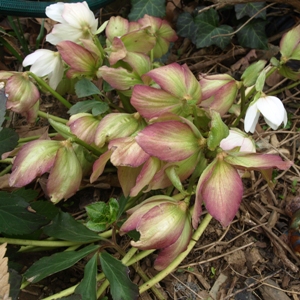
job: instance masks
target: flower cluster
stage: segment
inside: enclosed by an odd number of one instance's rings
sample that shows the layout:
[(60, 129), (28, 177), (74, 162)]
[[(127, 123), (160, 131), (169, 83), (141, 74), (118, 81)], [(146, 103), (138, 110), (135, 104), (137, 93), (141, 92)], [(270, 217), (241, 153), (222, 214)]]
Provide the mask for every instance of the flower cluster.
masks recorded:
[[(164, 268), (181, 252), (185, 250), (190, 240), (193, 228), (197, 227), (204, 204), (209, 213), (224, 226), (228, 225), (237, 213), (243, 194), (242, 171), (262, 171), (267, 179), (273, 167), (284, 171), (293, 164), (289, 161), (283, 161), (279, 156), (257, 153), (253, 139), (234, 126), (229, 129), (223, 118), (227, 114), (232, 114), (233, 124), (244, 113), (244, 131), (254, 133), (261, 112), (270, 128), (277, 129), (281, 123), (287, 124), (287, 112), (278, 97), (265, 95), (263, 89), (268, 68), (263, 61), (250, 66), (239, 81), (226, 74), (206, 75), (202, 73), (198, 79), (186, 65), (175, 63), (162, 65), (155, 61), (167, 52), (171, 43), (177, 40), (176, 33), (166, 21), (146, 15), (134, 23), (120, 17), (112, 17), (106, 25), (106, 46), (101, 45), (97, 35), (104, 31), (104, 26), (98, 27), (98, 21), (85, 2), (68, 4), (59, 3), (49, 6), (46, 11), (47, 16), (58, 22), (45, 40), (57, 46), (57, 52), (40, 48), (25, 58), (23, 66), (31, 65), (30, 72), (16, 73), (0, 72), (0, 78), (6, 82), (5, 90), (8, 95), (7, 108), (13, 111), (30, 115), (30, 121), (37, 113), (40, 94), (36, 84), (41, 79), (48, 82), (50, 92), (56, 89), (64, 78), (75, 80), (103, 81), (115, 91), (122, 103), (118, 106), (110, 102), (110, 110), (98, 115), (85, 111), (74, 114), (60, 127), (53, 126), (61, 135), (58, 140), (38, 140), (30, 142), (21, 148), (14, 161), (10, 182), (11, 186), (22, 187), (44, 173), (49, 173), (46, 192), (54, 203), (71, 196), (79, 189), (83, 174), (89, 174), (91, 183), (95, 182), (103, 172), (108, 161), (116, 167), (119, 181), (125, 196), (137, 197), (152, 190), (159, 190), (173, 186), (184, 196), (180, 200), (164, 195), (152, 197), (129, 210), (129, 217), (119, 230), (123, 234), (135, 229), (140, 233), (140, 240), (131, 244), (140, 249), (161, 249), (155, 265), (160, 270)], [(281, 50), (286, 59), (272, 68), (283, 71), (284, 62), (300, 51), (288, 45), (289, 39), (284, 36)], [(190, 207), (190, 199), (195, 194), (194, 207)], [(98, 91), (97, 95), (103, 95), (104, 91)]]

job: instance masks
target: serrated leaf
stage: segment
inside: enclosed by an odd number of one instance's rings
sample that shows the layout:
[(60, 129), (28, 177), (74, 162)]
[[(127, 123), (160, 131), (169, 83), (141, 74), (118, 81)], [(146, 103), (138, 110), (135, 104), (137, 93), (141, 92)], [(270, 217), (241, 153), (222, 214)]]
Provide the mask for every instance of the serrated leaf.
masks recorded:
[(87, 97), (93, 95), (99, 95), (101, 94), (100, 90), (96, 87), (96, 85), (89, 80), (85, 78), (84, 78), (80, 80), (75, 84), (75, 91), (78, 98)]
[(217, 45), (219, 47), (223, 49), (230, 43), (231, 36), (221, 36), (225, 34), (229, 34), (233, 32), (233, 28), (227, 25), (223, 25), (219, 26), (218, 25), (219, 18), (217, 12), (213, 9), (200, 13), (195, 19), (195, 23), (197, 24), (198, 28), (196, 40), (196, 44), (197, 48), (201, 48), (206, 47), (213, 45)]
[(5, 121), (6, 110), (6, 106), (7, 98), (5, 93), (5, 89), (3, 88), (1, 89), (0, 90), (0, 130), (1, 132), (3, 122)]
[(113, 300), (131, 300), (138, 299), (139, 294), (138, 290), (138, 286), (132, 283), (128, 276), (129, 270), (126, 266), (122, 264), (122, 262), (116, 259), (109, 254), (105, 252), (100, 254), (100, 260), (103, 272), (110, 283), (111, 289), (110, 289)]
[[(237, 4), (233, 7), (235, 7), (236, 17), (238, 20), (245, 16), (251, 17), (253, 16), (265, 6), (265, 2), (259, 3), (249, 2), (251, 3), (243, 4)], [(266, 10), (263, 10), (257, 15), (253, 18), (259, 18), (266, 19)]]
[(75, 220), (70, 214), (66, 213), (60, 211), (55, 217), (50, 225), (44, 227), (44, 233), (49, 236), (68, 241), (79, 242), (86, 243), (102, 239), (94, 232), (85, 227), (83, 224)]
[(13, 129), (9, 128), (5, 128), (0, 131), (0, 158), (2, 154), (8, 152), (12, 150), (18, 145), (18, 141), (19, 137), (18, 135)]
[(93, 257), (89, 260), (84, 269), (84, 275), (83, 279), (79, 285), (77, 286), (75, 290), (75, 294), (80, 294), (82, 298), (80, 299), (87, 299), (92, 300), (97, 299), (97, 258), (98, 256), (96, 252)]
[(89, 220), (86, 225), (89, 229), (98, 232), (103, 231), (111, 224), (116, 221), (119, 209), (119, 205), (117, 200), (113, 198), (111, 198), (108, 203), (101, 202), (97, 202), (89, 205), (85, 207), (89, 218)]
[(136, 21), (141, 18), (146, 14), (156, 17), (160, 17), (161, 18), (165, 16), (166, 10), (165, 1), (157, 0), (131, 0), (131, 4), (132, 6), (131, 11), (128, 17), (130, 21)]
[(238, 40), (240, 45), (244, 47), (246, 47), (254, 49), (268, 49), (268, 45), (267, 44), (268, 42), (267, 37), (265, 31), (265, 27), (266, 21), (252, 20), (240, 30), (237, 33)]
[(47, 224), (48, 222), (46, 218), (36, 213), (31, 212), (28, 210), (29, 204), (25, 201), (19, 196), (14, 194), (10, 194), (6, 192), (0, 192), (0, 217), (0, 232), (5, 234), (12, 235), (17, 235), (28, 234), (33, 232), (38, 229), (43, 225)]
[(77, 103), (70, 108), (68, 112), (70, 115), (74, 115), (74, 114), (87, 112), (92, 111), (92, 114), (95, 115), (95, 116), (106, 112), (109, 108), (108, 104), (104, 102), (100, 102), (95, 100), (85, 100), (87, 101), (82, 101)]
[(72, 266), (80, 260), (85, 257), (99, 248), (99, 246), (95, 245), (90, 245), (78, 251), (69, 251), (57, 253), (52, 255), (48, 257), (44, 257), (36, 262), (25, 272), (24, 277), (29, 281), (33, 283), (37, 282), (48, 276), (58, 272), (66, 269)]
[(189, 13), (188, 12), (184, 12), (180, 14), (177, 20), (176, 26), (177, 30), (177, 34), (180, 36), (188, 38), (195, 44), (196, 44), (197, 30), (198, 28), (195, 23), (194, 20), (193, 16)]

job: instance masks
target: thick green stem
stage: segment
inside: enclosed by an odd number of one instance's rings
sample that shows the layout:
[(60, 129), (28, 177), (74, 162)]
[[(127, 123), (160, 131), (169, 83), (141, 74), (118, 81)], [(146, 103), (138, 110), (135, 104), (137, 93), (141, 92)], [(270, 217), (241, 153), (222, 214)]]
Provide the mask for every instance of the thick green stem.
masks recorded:
[(4, 170), (3, 170), (0, 172), (0, 176), (2, 176), (6, 174), (12, 169), (12, 165), (7, 166)]
[(140, 286), (139, 292), (141, 294), (159, 282), (176, 269), (179, 264), (184, 260), (193, 248), (197, 242), (208, 225), (212, 217), (210, 214), (207, 214), (193, 235), (193, 236), (187, 248), (187, 250), (182, 253), (165, 269), (152, 278), (147, 282)]
[(88, 150), (92, 152), (94, 155), (99, 156), (105, 152), (100, 150), (100, 149), (88, 144), (82, 140), (76, 137), (72, 137), (74, 138), (71, 138), (72, 142), (74, 142), (84, 147)]
[[(22, 138), (21, 137), (18, 141), (19, 144), (23, 144), (31, 141), (36, 140), (40, 138), (40, 136), (29, 136), (31, 137)], [(57, 135), (57, 133), (52, 133), (47, 135), (50, 137), (53, 137)]]
[(70, 108), (72, 107), (72, 104), (71, 104), (63, 97), (53, 89), (43, 80), (37, 76), (33, 73), (32, 72), (28, 72), (29, 75), (41, 86), (48, 91), (64, 105), (65, 107)]
[(58, 117), (52, 115), (41, 111), (38, 111), (38, 115), (43, 118), (47, 119), (51, 119), (60, 123), (66, 124), (68, 121), (68, 120)]
[(0, 244), (5, 243), (17, 245), (37, 246), (38, 247), (67, 247), (80, 244), (84, 244), (79, 242), (61, 241), (51, 241), (45, 240), (39, 241), (41, 240), (28, 240), (22, 239), (4, 238), (0, 238)]

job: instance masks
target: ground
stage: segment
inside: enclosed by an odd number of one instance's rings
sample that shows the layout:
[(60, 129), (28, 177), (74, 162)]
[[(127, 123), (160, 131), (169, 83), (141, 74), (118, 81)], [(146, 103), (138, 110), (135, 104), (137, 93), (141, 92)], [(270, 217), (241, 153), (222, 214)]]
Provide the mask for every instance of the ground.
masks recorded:
[[(216, 220), (212, 221), (186, 260), (176, 270), (156, 286), (167, 299), (233, 299), (237, 300), (252, 299), (277, 300), (300, 299), (300, 279), (299, 275), (300, 259), (291, 247), (290, 240), (296, 236), (300, 239), (299, 232), (289, 230), (289, 223), (296, 220), (296, 216), (290, 213), (291, 201), (300, 203), (300, 169), (298, 164), (300, 157), (299, 121), (299, 91), (297, 86), (292, 89), (283, 91), (280, 96), (289, 114), (289, 127), (275, 131), (261, 129), (253, 136), (260, 151), (266, 153), (279, 153), (285, 158), (296, 162), (289, 170), (278, 172), (273, 186), (268, 186), (260, 174), (251, 171), (244, 181), (244, 196), (238, 215), (227, 228), (223, 228)], [(213, 47), (202, 49), (196, 49), (189, 40), (181, 38), (176, 42), (175, 50), (169, 57), (170, 62), (176, 61), (187, 64), (195, 74), (206, 73), (227, 73), (237, 78), (250, 63), (260, 58), (268, 58), (276, 54), (279, 36), (274, 34), (268, 38), (272, 45), (271, 50), (251, 50), (232, 45), (224, 50)], [(36, 284), (31, 284), (20, 292), (18, 299), (24, 300), (42, 299), (77, 283), (82, 279), (84, 261), (70, 269), (51, 276)], [(120, 191), (114, 175), (110, 175), (97, 187), (91, 187), (83, 193), (79, 193), (69, 200), (70, 205), (68, 209), (73, 215), (80, 216), (84, 211), (84, 206), (104, 192), (107, 199), (113, 195), (119, 196)], [(118, 1), (113, 5), (109, 5), (98, 12), (100, 19), (105, 19), (113, 15), (126, 15), (130, 7), (128, 3)], [(34, 128), (26, 124), (24, 119), (14, 116), (12, 126), (25, 136), (36, 134), (35, 130), (41, 133), (46, 124), (41, 121)], [(34, 44), (40, 28), (40, 20), (26, 17), (20, 19), (24, 27), (30, 43)], [(62, 116), (63, 108), (47, 98), (43, 102), (41, 109), (55, 115)], [(23, 266), (22, 273), (37, 259), (44, 254), (24, 254), (17, 259)], [(156, 254), (142, 261), (140, 266), (150, 278), (157, 273), (152, 266)], [(0, 67), (4, 70), (11, 70), (12, 66), (19, 67), (13, 56), (5, 52)], [(269, 91), (288, 85), (286, 81), (282, 82), (280, 77), (273, 76), (268, 80)], [(130, 275), (134, 283), (140, 283), (141, 279), (132, 269)], [(156, 299), (150, 291), (140, 295), (140, 299)], [(292, 18), (299, 21), (299, 14), (292, 8), (288, 8)], [(169, 9), (168, 19), (176, 18), (176, 10)], [(1, 16), (1, 27), (9, 27), (5, 16)], [(194, 1), (183, 1), (188, 5), (192, 6)], [(177, 53), (185, 53), (179, 58)], [(126, 238), (121, 243), (126, 244)]]

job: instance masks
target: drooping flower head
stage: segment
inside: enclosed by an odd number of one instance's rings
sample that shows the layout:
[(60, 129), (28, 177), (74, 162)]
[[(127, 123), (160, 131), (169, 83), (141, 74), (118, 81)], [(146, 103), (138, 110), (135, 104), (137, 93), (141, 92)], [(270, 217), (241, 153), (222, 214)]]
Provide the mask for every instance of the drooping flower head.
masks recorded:
[(64, 3), (60, 2), (46, 7), (46, 15), (50, 18), (60, 23), (55, 25), (51, 33), (47, 35), (46, 40), (52, 44), (55, 45), (61, 41), (67, 40), (79, 43), (80, 39), (91, 39), (94, 34), (96, 33), (99, 20), (95, 19), (94, 13), (90, 10), (86, 1), (83, 2), (73, 3)]

